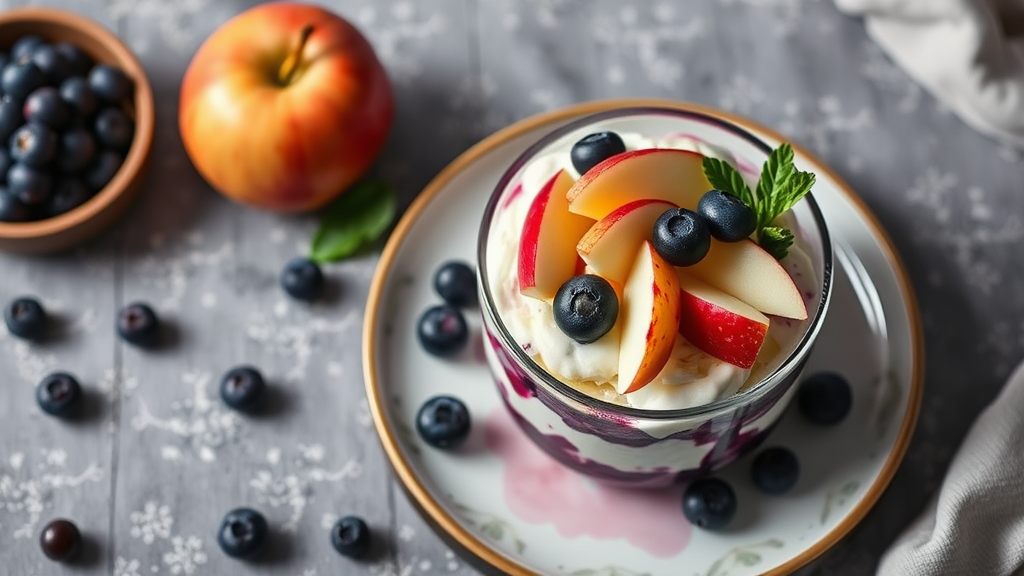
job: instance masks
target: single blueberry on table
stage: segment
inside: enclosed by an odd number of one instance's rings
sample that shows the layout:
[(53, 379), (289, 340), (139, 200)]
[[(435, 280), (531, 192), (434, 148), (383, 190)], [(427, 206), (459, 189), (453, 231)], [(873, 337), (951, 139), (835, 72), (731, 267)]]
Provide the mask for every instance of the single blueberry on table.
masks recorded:
[(58, 144), (57, 134), (45, 125), (37, 122), (29, 122), (15, 131), (10, 141), (10, 156), (13, 161), (34, 168), (41, 168), (47, 165), (56, 155)]
[(60, 84), (59, 92), (61, 97), (75, 113), (77, 117), (87, 119), (92, 117), (98, 106), (96, 97), (85, 78), (77, 76), (72, 76)]
[(45, 86), (35, 90), (26, 98), (23, 108), (23, 116), (28, 123), (38, 123), (54, 130), (60, 130), (66, 126), (71, 118), (72, 109), (62, 98), (57, 88), (50, 86)]
[(98, 64), (89, 71), (88, 82), (93, 92), (101, 99), (111, 104), (120, 104), (131, 96), (133, 88), (131, 80), (118, 68), (105, 64)]
[(116, 152), (111, 150), (102, 150), (96, 156), (91, 166), (84, 173), (84, 179), (91, 191), (95, 193), (100, 191), (112, 181), (118, 172), (124, 160), (123, 156)]
[(0, 141), (6, 142), (17, 129), (25, 123), (22, 111), (22, 107), (19, 101), (4, 98), (0, 100)]
[(554, 321), (562, 332), (577, 342), (583, 344), (594, 342), (606, 334), (615, 324), (619, 310), (618, 298), (614, 289), (609, 282), (600, 276), (591, 274), (586, 274), (571, 278), (562, 285), (557, 292), (552, 303)]
[(68, 63), (70, 75), (83, 77), (88, 74), (93, 65), (92, 60), (77, 46), (70, 42), (60, 42), (53, 47), (65, 58)]
[(770, 494), (781, 494), (790, 490), (796, 483), (799, 477), (800, 468), (798, 459), (792, 451), (782, 447), (771, 447), (762, 451), (754, 458), (751, 470), (752, 478), (756, 486), (764, 492)]
[(470, 414), (465, 404), (456, 398), (442, 395), (433, 397), (426, 401), (420, 408), (416, 417), (416, 429), (423, 441), (432, 446), (441, 449), (454, 449), (463, 443), (469, 435), (471, 424)]
[(286, 264), (280, 276), (280, 285), (290, 296), (298, 300), (311, 301), (315, 300), (321, 295), (324, 284), (324, 278), (321, 270), (317, 263), (310, 259), (301, 257), (293, 259)]
[(65, 519), (57, 519), (46, 524), (40, 534), (40, 547), (45, 556), (51, 560), (59, 562), (66, 562), (74, 559), (80, 551), (82, 538), (79, 530), (73, 522)]
[(36, 400), (39, 407), (49, 415), (57, 417), (64, 417), (72, 415), (79, 407), (83, 394), (78, 380), (70, 374), (60, 372), (47, 375), (37, 386)]
[(362, 518), (355, 516), (347, 516), (338, 520), (331, 529), (331, 544), (338, 553), (345, 556), (355, 558), (364, 557), (369, 550), (372, 542), (372, 536), (369, 528)]
[(249, 508), (239, 508), (229, 512), (223, 519), (217, 534), (218, 545), (225, 554), (233, 558), (250, 558), (260, 551), (265, 544), (269, 533), (269, 526), (263, 515), (257, 511)]
[(223, 376), (220, 386), (220, 395), (225, 404), (236, 410), (243, 411), (251, 411), (258, 407), (263, 398), (266, 386), (265, 381), (259, 370), (251, 366), (239, 366), (230, 370)]
[(665, 261), (674, 266), (684, 267), (693, 265), (699, 262), (707, 255), (711, 245), (711, 234), (703, 218), (693, 211), (683, 208), (668, 210), (657, 219), (654, 227), (652, 244), (656, 251)]
[(729, 484), (719, 478), (707, 478), (695, 481), (688, 486), (683, 494), (682, 503), (683, 513), (690, 522), (699, 527), (710, 530), (717, 530), (726, 527), (733, 519), (737, 510), (737, 500), (734, 492)]
[(21, 60), (31, 58), (33, 52), (39, 47), (45, 44), (45, 40), (37, 35), (24, 35), (17, 39), (12, 45), (10, 55), (13, 60)]
[(7, 175), (8, 191), (24, 204), (31, 207), (44, 204), (50, 197), (52, 189), (52, 179), (48, 172), (20, 163), (15, 163), (9, 168)]
[(826, 426), (837, 424), (847, 416), (852, 406), (853, 399), (852, 390), (846, 378), (836, 372), (821, 372), (806, 377), (801, 384), (798, 393), (798, 404), (800, 411), (806, 419), (815, 424)]
[(698, 203), (697, 212), (703, 217), (712, 236), (717, 239), (724, 242), (736, 242), (747, 238), (755, 231), (757, 222), (756, 217), (753, 210), (737, 197), (720, 190), (710, 190), (701, 197)]
[(10, 302), (4, 310), (4, 319), (9, 332), (14, 336), (25, 339), (38, 339), (44, 335), (47, 327), (47, 315), (44, 308), (36, 299), (29, 297), (19, 297)]
[(160, 326), (160, 321), (154, 310), (147, 304), (138, 302), (127, 305), (119, 312), (116, 324), (116, 330), (120, 337), (127, 342), (136, 346), (147, 347), (156, 344), (159, 336)]
[(5, 66), (0, 74), (0, 86), (6, 96), (15, 101), (21, 102), (32, 92), (46, 84), (46, 75), (31, 61), (22, 62), (16, 61)]
[(44, 74), (48, 82), (53, 85), (57, 85), (65, 79), (71, 74), (71, 67), (70, 63), (63, 54), (52, 45), (45, 44), (35, 48), (32, 52), (31, 56), (31, 60)]
[(82, 180), (74, 177), (65, 177), (58, 180), (46, 205), (45, 213), (47, 217), (54, 217), (69, 212), (83, 204), (91, 198), (92, 194)]
[(130, 146), (134, 132), (134, 125), (124, 112), (114, 107), (107, 107), (100, 111), (96, 118), (94, 125), (94, 131), (99, 142), (109, 148), (122, 152), (126, 151)]
[(60, 135), (56, 157), (56, 165), (63, 173), (78, 173), (87, 167), (95, 157), (97, 148), (95, 140), (89, 131), (82, 129), (72, 129), (64, 132)]
[(25, 222), (31, 220), (33, 216), (32, 210), (18, 199), (7, 187), (0, 187), (0, 222)]
[(459, 309), (446, 304), (429, 307), (420, 317), (417, 327), (417, 334), (420, 344), (428, 353), (442, 357), (451, 356), (462, 350), (468, 342), (468, 328), (465, 320)]
[(574, 144), (570, 151), (570, 159), (575, 169), (582, 175), (601, 162), (611, 157), (626, 152), (626, 147), (620, 136), (614, 132), (606, 131), (588, 135)]
[(472, 268), (464, 262), (456, 261), (451, 261), (443, 264), (436, 272), (434, 278), (434, 287), (437, 293), (449, 304), (460, 307), (475, 305), (478, 298), (477, 294), (476, 275)]

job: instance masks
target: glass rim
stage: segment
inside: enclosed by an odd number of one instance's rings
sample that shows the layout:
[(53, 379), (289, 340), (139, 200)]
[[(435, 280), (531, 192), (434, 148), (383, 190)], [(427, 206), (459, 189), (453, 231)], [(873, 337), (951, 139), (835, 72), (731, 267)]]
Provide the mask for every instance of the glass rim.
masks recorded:
[(499, 316), (492, 296), (487, 270), (487, 245), (492, 221), (504, 191), (512, 180), (530, 160), (551, 143), (588, 124), (620, 117), (648, 114), (682, 117), (708, 123), (742, 138), (767, 155), (772, 149), (768, 144), (747, 130), (720, 117), (700, 112), (655, 106), (631, 106), (611, 109), (577, 118), (549, 132), (525, 149), (505, 171), (492, 192), (484, 211), (478, 236), (477, 257), (482, 309), (491, 321), (502, 344), (522, 368), (557, 394), (580, 404), (626, 417), (647, 420), (675, 420), (707, 416), (741, 406), (766, 394), (785, 379), (779, 376), (803, 360), (820, 330), (831, 295), (834, 258), (831, 238), (823, 216), (812, 192), (808, 192), (802, 200), (806, 200), (821, 238), (823, 266), (822, 275), (822, 289), (808, 328), (790, 355), (774, 370), (747, 389), (703, 405), (665, 410), (642, 409), (609, 402), (589, 395), (560, 380), (539, 365), (514, 338)]

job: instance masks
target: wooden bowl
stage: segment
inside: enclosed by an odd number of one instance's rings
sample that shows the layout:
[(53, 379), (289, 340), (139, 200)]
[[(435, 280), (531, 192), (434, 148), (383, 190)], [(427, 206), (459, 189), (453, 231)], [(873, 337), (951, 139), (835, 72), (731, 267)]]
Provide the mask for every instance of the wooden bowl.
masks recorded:
[(110, 183), (84, 204), (64, 214), (43, 220), (21, 223), (0, 222), (0, 250), (22, 253), (40, 253), (53, 252), (74, 247), (108, 228), (115, 223), (138, 194), (148, 162), (153, 140), (155, 117), (152, 89), (139, 62), (123, 42), (101, 25), (85, 17), (62, 10), (41, 8), (21, 8), (0, 12), (0, 49), (7, 51), (17, 38), (31, 33), (51, 42), (67, 41), (75, 44), (96, 62), (105, 63), (121, 68), (134, 83), (133, 107), (135, 130), (133, 141), (122, 165)]

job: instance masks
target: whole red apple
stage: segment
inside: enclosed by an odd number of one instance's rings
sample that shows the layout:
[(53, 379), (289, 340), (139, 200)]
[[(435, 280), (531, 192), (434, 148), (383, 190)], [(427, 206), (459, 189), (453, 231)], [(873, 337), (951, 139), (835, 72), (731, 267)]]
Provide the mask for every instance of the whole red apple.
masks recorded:
[(294, 2), (276, 2), (255, 7), (231, 19), (209, 37), (194, 56), (182, 81), (178, 125), (188, 155), (202, 176), (218, 191), (237, 201), (276, 211), (306, 211), (330, 202), (364, 174), (382, 150), (393, 118), (393, 95), (385, 72), (367, 39), (345, 19), (322, 8)]

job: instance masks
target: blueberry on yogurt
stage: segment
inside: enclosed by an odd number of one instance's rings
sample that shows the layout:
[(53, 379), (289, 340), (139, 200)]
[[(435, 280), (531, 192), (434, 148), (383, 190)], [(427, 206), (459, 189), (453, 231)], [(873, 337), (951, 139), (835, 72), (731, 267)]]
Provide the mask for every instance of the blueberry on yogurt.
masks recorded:
[(584, 274), (570, 279), (561, 286), (556, 294), (552, 304), (553, 316), (555, 323), (561, 331), (578, 343), (585, 344), (596, 341), (608, 332), (615, 324), (619, 310), (619, 303), (615, 291), (608, 281), (598, 275)]
[(574, 168), (582, 175), (601, 162), (611, 157), (626, 151), (625, 143), (617, 133), (607, 131), (587, 135), (573, 145), (570, 151), (570, 159)]
[(694, 265), (699, 262), (707, 255), (711, 245), (711, 234), (707, 224), (702, 216), (690, 210), (682, 208), (668, 210), (657, 219), (654, 227), (652, 244), (656, 251), (665, 261), (674, 266), (682, 267)]
[(719, 190), (710, 190), (703, 195), (698, 202), (697, 211), (704, 219), (711, 234), (715, 238), (724, 242), (737, 242), (749, 237), (756, 229), (757, 221), (754, 211), (736, 196)]

